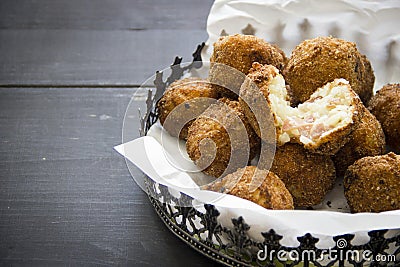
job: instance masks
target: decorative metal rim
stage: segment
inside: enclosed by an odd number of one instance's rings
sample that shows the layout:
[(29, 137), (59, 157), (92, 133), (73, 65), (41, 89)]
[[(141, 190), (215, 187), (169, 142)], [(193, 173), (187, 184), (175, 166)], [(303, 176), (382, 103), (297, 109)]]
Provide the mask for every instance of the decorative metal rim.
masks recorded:
[[(339, 257), (330, 260), (327, 255), (323, 254), (325, 250), (316, 247), (319, 239), (308, 233), (296, 239), (301, 243), (298, 247), (289, 247), (281, 245), (280, 241), (283, 237), (271, 229), (261, 233), (264, 239), (263, 241), (257, 241), (247, 236), (251, 226), (245, 223), (244, 217), (232, 218), (233, 227), (227, 227), (220, 224), (218, 220), (219, 212), (215, 206), (208, 204), (204, 204), (204, 213), (188, 205), (192, 198), (182, 193), (177, 198), (169, 193), (168, 187), (155, 182), (147, 177), (146, 184), (150, 201), (158, 215), (170, 231), (195, 250), (219, 263), (229, 266), (285, 266), (289, 267), (296, 266), (365, 266), (364, 264), (371, 266), (400, 266), (400, 234), (390, 237), (384, 237), (389, 230), (377, 230), (368, 232), (370, 239), (367, 243), (360, 245), (353, 245), (352, 241), (355, 236), (354, 234), (345, 234), (331, 238), (337, 243), (333, 248), (340, 255), (350, 255), (347, 253), (354, 251), (364, 251), (368, 250), (373, 258), (370, 262), (362, 258), (351, 258)], [(259, 260), (257, 251), (265, 248), (269, 251), (284, 251), (288, 253), (293, 252), (301, 257), (296, 260), (290, 261), (283, 261), (275, 256), (271, 259)], [(390, 258), (390, 262), (383, 262), (375, 261), (377, 255), (396, 258)], [(310, 257), (309, 251), (314, 251), (315, 258)], [(339, 241), (343, 242), (345, 246), (339, 246)], [(196, 227), (194, 221), (200, 222)], [(391, 248), (391, 252), (385, 251)]]
[(201, 243), (196, 240), (189, 234), (179, 228), (164, 211), (164, 209), (161, 202), (157, 200), (149, 195), (149, 199), (155, 210), (157, 214), (161, 219), (168, 229), (176, 235), (180, 239), (194, 249), (203, 255), (219, 263), (223, 264), (227, 266), (234, 266), (239, 267), (246, 266), (246, 267), (251, 265), (244, 265), (240, 262), (232, 258), (230, 258), (220, 254), (218, 251)]
[[(205, 213), (200, 212), (190, 205), (192, 198), (180, 192), (180, 198), (173, 197), (167, 187), (156, 183), (150, 178), (146, 176), (145, 182), (150, 201), (158, 215), (170, 231), (195, 250), (219, 263), (229, 266), (300, 266), (337, 266), (363, 266), (367, 264), (371, 266), (400, 266), (400, 233), (388, 238), (385, 236), (389, 230), (377, 230), (368, 232), (370, 239), (367, 243), (360, 245), (350, 244), (355, 234), (348, 234), (332, 237), (336, 244), (335, 249), (344, 253), (351, 251), (371, 251), (374, 260), (377, 255), (395, 255), (394, 262), (384, 262), (349, 259), (338, 259), (329, 261), (325, 259), (321, 262), (305, 257), (291, 262), (281, 261), (276, 257), (272, 260), (260, 261), (257, 257), (256, 249), (260, 250), (265, 247), (269, 250), (297, 251), (301, 256), (303, 251), (314, 251), (318, 257), (323, 251), (315, 246), (320, 240), (309, 233), (296, 239), (301, 243), (298, 247), (287, 247), (280, 244), (282, 237), (272, 229), (265, 229), (268, 231), (260, 233), (265, 239), (261, 242), (253, 240), (246, 234), (250, 228), (245, 222), (243, 217), (231, 218), (233, 229), (221, 225), (217, 219), (220, 213), (214, 205), (204, 204)], [(193, 54), (193, 62), (187, 66), (181, 67), (182, 58), (176, 57), (171, 67), (171, 75), (163, 82), (163, 72), (156, 72), (156, 78), (154, 82), (156, 89), (154, 96), (152, 91), (149, 90), (147, 101), (147, 111), (145, 115), (140, 117), (140, 132), (143, 137), (158, 118), (156, 103), (163, 94), (167, 86), (177, 79), (181, 78), (185, 71), (202, 66), (201, 51), (206, 44), (202, 43)], [(338, 247), (338, 240), (344, 240), (346, 246)], [(199, 230), (194, 223), (195, 218), (200, 220)], [(205, 238), (200, 237), (203, 233), (208, 233)], [(180, 217), (181, 223), (177, 222)]]

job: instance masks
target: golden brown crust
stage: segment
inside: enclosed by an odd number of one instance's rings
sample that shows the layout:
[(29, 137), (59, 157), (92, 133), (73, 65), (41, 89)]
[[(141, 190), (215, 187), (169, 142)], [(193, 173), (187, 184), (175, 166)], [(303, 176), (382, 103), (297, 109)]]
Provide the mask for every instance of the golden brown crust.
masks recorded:
[(321, 203), (325, 196), (333, 186), (335, 179), (335, 170), (334, 165), (329, 156), (311, 153), (309, 150), (304, 149), (302, 145), (289, 143), (277, 148), (272, 166), (270, 170), (278, 175), (285, 184), (287, 188), (292, 195), (295, 207), (307, 207)]
[[(249, 166), (239, 169), (235, 172), (226, 176), (222, 179), (218, 179), (212, 183), (203, 187), (202, 189), (209, 190), (234, 195), (241, 198), (249, 200), (265, 208), (277, 210), (288, 209), (293, 209), (293, 200), (291, 195), (279, 177), (272, 172), (264, 170), (261, 170), (254, 166)], [(255, 188), (251, 188), (253, 184)]]
[(213, 88), (217, 93), (219, 98), (228, 98), (234, 100), (238, 100), (239, 89), (245, 78), (244, 74), (226, 65), (222, 64), (213, 64), (210, 70), (208, 79), (210, 82)]
[(364, 83), (364, 89), (358, 94), (360, 94), (360, 98), (362, 99), (369, 100), (363, 103), (367, 104), (373, 95), (373, 90), (375, 82), (375, 78), (374, 71), (370, 62), (366, 55), (361, 55), (362, 61), (364, 65), (365, 69), (365, 75), (363, 79)]
[(232, 67), (247, 75), (252, 66), (252, 62), (258, 62), (262, 64), (270, 64), (282, 71), (287, 60), (287, 59), (282, 50), (260, 38), (250, 35), (235, 34), (230, 36), (220, 37), (218, 41), (214, 43), (214, 48), (213, 53), (210, 59), (210, 62), (221, 63)]
[[(211, 105), (208, 109), (193, 122), (189, 128), (186, 146), (189, 157), (194, 161), (196, 165), (203, 169), (204, 168), (203, 172), (211, 176), (218, 177), (225, 173), (236, 171), (238, 167), (243, 167), (242, 162), (236, 162), (236, 158), (232, 156), (232, 162), (230, 163), (231, 154), (236, 155), (246, 155), (247, 151), (251, 153), (246, 161), (244, 167), (255, 155), (259, 149), (260, 141), (248, 123), (237, 101), (230, 100), (225, 98), (219, 100), (216, 104)], [(244, 126), (248, 136), (235, 136), (240, 134), (239, 130), (240, 126)], [(216, 151), (211, 143), (201, 143), (210, 139), (216, 146)], [(229, 113), (224, 109), (224, 105), (229, 106)], [(231, 131), (235, 135), (229, 136), (228, 131)], [(235, 147), (238, 149), (233, 152), (231, 150)], [(240, 121), (236, 120), (237, 116), (239, 117)], [(232, 164), (228, 170), (228, 164)], [(227, 126), (226, 130), (223, 125)], [(248, 146), (246, 143), (248, 139)]]
[[(261, 136), (261, 131), (263, 134), (272, 132), (268, 128), (271, 123), (267, 123), (272, 119), (276, 123), (276, 115), (271, 110), (271, 103), (269, 99), (269, 95), (270, 93), (268, 87), (272, 79), (277, 75), (276, 70), (272, 65), (262, 65), (257, 62), (254, 62), (252, 67), (242, 85), (240, 91), (239, 103), (249, 123), (259, 137), (266, 141), (271, 140), (274, 142), (278, 139), (276, 136)], [(263, 121), (259, 123), (252, 109), (262, 110), (260, 109), (265, 108), (269, 114), (264, 114)], [(258, 95), (254, 94), (260, 91), (266, 102), (261, 102)], [(250, 102), (252, 110), (248, 105), (245, 101)], [(280, 129), (276, 129), (276, 135), (278, 135)], [(267, 107), (261, 107), (262, 104), (266, 104)], [(261, 125), (262, 129), (259, 129)]]
[(237, 100), (240, 87), (245, 77), (249, 72), (252, 66), (253, 62), (258, 62), (262, 64), (270, 64), (282, 71), (287, 61), (287, 59), (283, 51), (277, 46), (269, 43), (260, 38), (250, 35), (245, 35), (238, 34), (234, 35), (222, 37), (214, 44), (214, 50), (210, 60), (211, 63), (209, 77), (210, 81), (214, 84), (223, 85), (221, 86), (215, 86), (221, 97), (226, 97)]
[(393, 153), (390, 153), (382, 156), (365, 157), (357, 161), (349, 167), (345, 175), (344, 182), (345, 195), (350, 208), (352, 212), (379, 212), (400, 209), (400, 156)]
[(375, 116), (381, 124), (384, 132), (386, 136), (386, 143), (396, 150), (400, 152), (400, 84), (387, 84), (381, 88), (371, 100), (368, 107), (372, 114), (376, 115)]
[[(171, 135), (176, 137), (179, 135), (179, 139), (186, 139), (188, 128), (192, 121), (190, 121), (184, 125), (182, 129), (178, 128), (185, 116), (182, 112), (178, 112), (170, 113), (181, 104), (185, 104), (185, 112), (189, 114), (194, 112), (199, 114), (208, 107), (207, 101), (196, 101), (196, 98), (217, 98), (217, 93), (206, 80), (190, 77), (192, 78), (185, 78), (174, 82), (169, 86), (164, 94), (157, 103), (157, 108), (160, 122)], [(171, 115), (169, 125), (163, 125), (169, 115)]]
[(362, 118), (360, 122), (353, 132), (351, 133), (349, 142), (346, 143), (333, 158), (335, 165), (337, 176), (343, 176), (349, 166), (353, 164), (357, 160), (367, 156), (373, 156), (382, 155), (385, 151), (385, 136), (378, 120), (364, 107), (364, 110)]
[(294, 103), (298, 104), (307, 100), (314, 91), (328, 82), (330, 82), (337, 78), (343, 78), (349, 81), (352, 88), (360, 97), (364, 103), (367, 103), (372, 94), (372, 90), (371, 86), (365, 87), (365, 83), (364, 78), (373, 75), (370, 71), (367, 75), (362, 56), (358, 51), (355, 44), (341, 39), (330, 37), (316, 37), (318, 38), (303, 41), (294, 49), (290, 58), (283, 72), (285, 78), (290, 87), (294, 97)]

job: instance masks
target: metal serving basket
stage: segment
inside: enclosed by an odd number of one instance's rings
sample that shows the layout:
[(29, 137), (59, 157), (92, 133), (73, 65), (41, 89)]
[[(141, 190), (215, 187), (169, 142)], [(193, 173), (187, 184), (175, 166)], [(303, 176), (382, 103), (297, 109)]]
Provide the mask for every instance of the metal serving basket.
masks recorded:
[[(218, 219), (221, 214), (216, 207), (203, 202), (204, 209), (200, 210), (191, 206), (193, 198), (181, 192), (177, 195), (171, 193), (167, 186), (154, 182), (151, 178), (145, 177), (145, 185), (151, 202), (160, 218), (173, 233), (190, 246), (204, 255), (218, 262), (228, 266), (400, 266), (400, 235), (398, 231), (393, 235), (392, 231), (383, 229), (368, 232), (369, 240), (363, 244), (357, 244), (354, 240), (355, 235), (351, 233), (332, 237), (333, 242), (337, 245), (331, 249), (336, 251), (336, 257), (333, 258), (326, 254), (326, 250), (318, 248), (319, 239), (310, 233), (297, 237), (299, 244), (296, 248), (281, 245), (282, 234), (271, 228), (261, 232), (262, 241), (256, 241), (249, 236), (248, 232), (252, 226), (246, 223), (246, 218), (241, 216), (237, 218), (231, 218), (233, 227), (227, 227), (220, 224)], [(201, 52), (204, 47), (204, 43), (199, 45), (193, 55), (193, 62), (187, 66), (181, 67), (182, 58), (176, 57), (172, 65), (169, 77), (163, 80), (163, 72), (157, 72), (154, 82), (156, 91), (149, 90), (146, 101), (147, 111), (140, 119), (140, 133), (143, 137), (158, 118), (156, 104), (164, 92), (166, 87), (174, 81), (181, 78), (184, 74), (194, 68), (200, 68), (202, 64)], [(281, 251), (299, 256), (294, 260), (283, 259), (276, 253), (272, 259), (262, 254), (266, 251)], [(355, 257), (343, 257), (353, 251), (363, 252), (368, 251), (368, 259), (362, 259)]]

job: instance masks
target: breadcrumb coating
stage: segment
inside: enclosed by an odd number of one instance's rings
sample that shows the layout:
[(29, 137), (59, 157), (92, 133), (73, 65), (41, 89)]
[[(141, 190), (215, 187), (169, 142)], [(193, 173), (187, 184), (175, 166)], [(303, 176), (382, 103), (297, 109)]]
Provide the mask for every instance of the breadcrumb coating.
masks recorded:
[(272, 166), (270, 170), (280, 177), (293, 197), (295, 207), (306, 207), (316, 205), (322, 202), (325, 196), (332, 188), (335, 181), (335, 168), (330, 156), (312, 153), (299, 144), (294, 144), (288, 143), (277, 148)]
[(363, 64), (364, 64), (365, 70), (365, 75), (363, 79), (364, 81), (364, 87), (363, 91), (364, 95), (363, 95), (362, 99), (364, 99), (364, 104), (366, 105), (373, 95), (373, 91), (375, 82), (375, 76), (373, 68), (369, 60), (366, 55), (361, 55)]
[[(207, 101), (207, 98), (217, 98), (217, 93), (208, 81), (198, 78), (193, 78), (191, 77), (178, 80), (170, 84), (166, 91), (157, 104), (157, 108), (160, 122), (169, 133), (173, 136), (178, 137), (181, 139), (186, 139), (189, 125), (192, 123), (193, 119), (185, 123), (186, 120), (190, 117), (201, 113), (208, 108), (210, 101)], [(169, 115), (170, 116), (167, 125), (164, 124)], [(175, 109), (175, 112), (171, 112)]]
[[(193, 122), (189, 128), (186, 147), (189, 157), (208, 175), (218, 177), (235, 171), (241, 167), (247, 166), (248, 162), (256, 155), (260, 147), (260, 140), (247, 121), (239, 105), (238, 101), (231, 100), (224, 98), (219, 100), (216, 104), (213, 104)], [(244, 136), (242, 131), (241, 130), (245, 131)]]
[(400, 156), (393, 153), (390, 153), (385, 155), (372, 157), (365, 157), (357, 161), (349, 167), (345, 175), (344, 184), (345, 196), (352, 212), (379, 212), (400, 209)]
[(360, 122), (353, 132), (350, 135), (350, 139), (339, 151), (333, 158), (336, 169), (336, 174), (341, 177), (346, 172), (347, 168), (357, 160), (367, 156), (375, 156), (385, 154), (385, 136), (379, 121), (364, 107), (363, 115)]
[(267, 64), (272, 65), (282, 71), (287, 61), (287, 59), (283, 51), (278, 47), (269, 43), (261, 38), (251, 35), (234, 34), (234, 35), (220, 37), (218, 41), (214, 43), (214, 48), (213, 53), (210, 59), (210, 62), (221, 63), (232, 67), (247, 75), (252, 66), (252, 62), (258, 62), (262, 64)]
[(397, 151), (400, 151), (400, 84), (388, 84), (382, 87), (370, 101), (368, 107), (372, 114), (376, 115), (375, 116), (381, 124), (386, 137), (387, 144)]
[(317, 38), (306, 40), (301, 43), (293, 50), (290, 58), (283, 72), (283, 74), (292, 91), (295, 104), (305, 102), (315, 90), (327, 83), (339, 78), (343, 78), (350, 82), (351, 87), (361, 98), (362, 102), (366, 104), (369, 100), (373, 93), (373, 84), (371, 84), (375, 79), (374, 74), (367, 58), (359, 53), (355, 43), (332, 37), (317, 37)]
[(282, 71), (287, 61), (287, 59), (283, 51), (278, 46), (273, 45), (258, 37), (250, 35), (235, 34), (235, 35), (220, 37), (218, 41), (214, 43), (214, 49), (210, 59), (211, 65), (209, 75), (210, 80), (213, 84), (217, 84), (222, 86), (215, 86), (221, 97), (229, 97), (227, 98), (237, 99), (240, 87), (243, 80), (248, 73), (252, 66), (253, 62), (258, 62), (262, 64), (270, 64)]
[[(215, 180), (214, 182), (203, 187), (202, 189), (207, 190), (234, 195), (241, 198), (249, 200), (265, 208), (269, 209), (278, 210), (293, 209), (293, 198), (279, 177), (271, 171), (261, 170), (254, 166), (248, 166), (239, 169), (235, 172), (228, 175), (220, 179)], [(255, 184), (254, 189), (251, 187)]]

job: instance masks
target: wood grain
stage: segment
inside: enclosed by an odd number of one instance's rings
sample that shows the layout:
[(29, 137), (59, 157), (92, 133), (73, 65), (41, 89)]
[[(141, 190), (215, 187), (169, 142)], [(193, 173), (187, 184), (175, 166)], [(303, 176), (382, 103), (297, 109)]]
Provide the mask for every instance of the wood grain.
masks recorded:
[[(145, 194), (138, 188), (128, 171), (123, 158), (111, 148), (121, 142), (121, 134), (123, 115), (134, 90), (130, 89), (88, 88), (74, 89), (28, 88), (1, 88), (0, 93), (0, 189), (0, 265), (105, 265), (162, 266), (216, 266), (213, 262), (193, 250), (169, 232), (155, 213)], [(133, 176), (142, 176), (140, 171), (134, 169)]]
[(212, 0), (193, 1), (181, 0), (176, 0), (172, 1), (166, 0), (96, 0), (95, 2), (91, 0), (71, 0), (67, 1), (57, 0), (43, 0), (39, 1), (25, 0), (2, 0), (0, 3), (0, 8), (2, 15), (0, 18), (0, 29), (68, 29), (91, 30), (119, 30), (138, 31), (156, 29), (194, 29), (192, 30), (206, 29), (206, 18), (213, 2)]
[[(0, 266), (218, 266), (218, 264), (199, 254), (173, 235), (158, 218), (146, 195), (135, 183), (132, 177), (142, 177), (143, 173), (134, 168), (129, 172), (124, 159), (113, 150), (113, 146), (121, 143), (122, 123), (128, 103), (134, 94), (133, 105), (139, 107), (146, 92), (137, 88), (158, 70), (169, 66), (177, 54), (189, 61), (196, 46), (207, 39), (206, 20), (212, 1), (120, 0), (55, 0), (0, 0)], [(132, 128), (128, 138), (138, 137), (138, 118), (135, 112), (128, 115)], [(152, 87), (151, 79), (144, 84)]]
[[(6, 0), (0, 2), (0, 86), (39, 86), (60, 85), (89, 86), (98, 85), (113, 86), (117, 85), (134, 86), (141, 85), (158, 70), (169, 67), (175, 56), (181, 56), (189, 62), (196, 46), (207, 39), (206, 20), (213, 1), (187, 1), (183, 0), (173, 1), (153, 0), (149, 1), (109, 0), (92, 1), (88, 0), (57, 1), (47, 0), (36, 1), (24, 0), (18, 1)], [(146, 82), (151, 86), (151, 80)]]
[(138, 86), (142, 84), (152, 85), (152, 80), (147, 80), (158, 70), (168, 68), (176, 56), (182, 56), (187, 61), (191, 61), (193, 52), (198, 45), (207, 39), (207, 35), (204, 30), (153, 30), (132, 32), (128, 31), (88, 30), (0, 30), (0, 85), (7, 86), (35, 85), (44, 86), (58, 85), (99, 86)]

